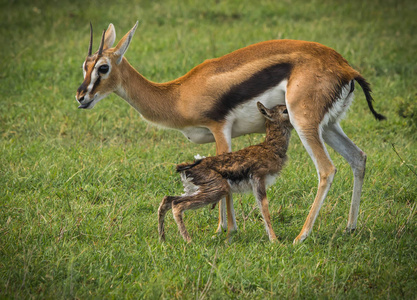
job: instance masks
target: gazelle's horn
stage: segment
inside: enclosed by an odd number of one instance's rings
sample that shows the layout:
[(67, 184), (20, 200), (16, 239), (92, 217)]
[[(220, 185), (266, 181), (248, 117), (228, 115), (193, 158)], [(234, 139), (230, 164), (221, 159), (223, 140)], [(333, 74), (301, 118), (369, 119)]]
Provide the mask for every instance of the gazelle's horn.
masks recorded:
[(99, 48), (98, 55), (101, 55), (103, 51), (104, 44), (105, 34), (106, 30), (104, 30), (102, 36), (101, 43)]
[(91, 21), (90, 23), (90, 41), (88, 53), (88, 56), (91, 56), (92, 55), (92, 51), (93, 37), (93, 29)]

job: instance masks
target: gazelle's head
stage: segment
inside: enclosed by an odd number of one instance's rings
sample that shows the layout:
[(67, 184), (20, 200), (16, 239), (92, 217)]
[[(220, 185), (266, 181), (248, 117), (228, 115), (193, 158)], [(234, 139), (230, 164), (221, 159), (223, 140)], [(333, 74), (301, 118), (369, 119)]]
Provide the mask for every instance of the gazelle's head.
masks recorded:
[(135, 32), (138, 22), (136, 22), (135, 26), (120, 40), (116, 47), (112, 48), (116, 38), (116, 34), (113, 24), (109, 25), (106, 31), (104, 31), (98, 51), (92, 55), (93, 32), (91, 22), (90, 25), (90, 43), (87, 57), (83, 65), (83, 70), (84, 80), (78, 89), (76, 95), (76, 99), (80, 104), (79, 108), (85, 109), (89, 109), (93, 108), (95, 104), (116, 90), (120, 84), (121, 80), (121, 76), (119, 66)]

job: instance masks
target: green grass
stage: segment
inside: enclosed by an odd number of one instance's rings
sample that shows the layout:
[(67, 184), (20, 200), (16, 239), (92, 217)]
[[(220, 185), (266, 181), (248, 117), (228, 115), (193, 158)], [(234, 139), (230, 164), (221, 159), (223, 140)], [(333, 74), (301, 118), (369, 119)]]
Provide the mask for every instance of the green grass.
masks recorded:
[[(276, 298), (389, 298), (412, 299), (417, 293), (417, 184), (416, 93), (417, 5), (415, 1), (279, 1), (273, 0), (247, 1), (206, 1), (196, 4), (192, 1), (94, 1), (4, 1), (0, 1), (0, 102), (0, 298), (20, 299), (95, 298), (244, 298), (253, 299)], [(132, 65), (148, 78), (158, 82), (174, 79), (208, 58), (222, 55), (249, 44), (278, 37), (318, 41), (336, 49), (372, 83), (376, 109), (388, 117), (386, 122), (374, 121), (359, 88), (347, 119), (342, 122), (345, 131), (369, 156), (357, 231), (351, 235), (344, 234), (352, 189), (352, 175), (349, 167), (341, 158), (330, 151), (338, 170), (335, 180), (310, 237), (301, 246), (293, 246), (292, 241), (300, 231), (314, 197), (317, 183), (316, 172), (295, 132), (291, 141), (288, 164), (275, 185), (268, 190), (273, 225), (280, 242), (272, 244), (268, 241), (258, 209), (250, 213), (255, 204), (251, 195), (235, 196), (235, 206), (239, 231), (228, 245), (223, 234), (212, 239), (217, 223), (217, 210), (204, 209), (185, 213), (185, 221), (194, 241), (190, 244), (183, 243), (171, 214), (166, 218), (167, 242), (161, 245), (158, 240), (156, 211), (163, 196), (183, 193), (174, 167), (176, 163), (191, 160), (195, 154), (214, 155), (214, 145), (193, 145), (178, 132), (162, 130), (148, 125), (121, 99), (113, 95), (99, 103), (93, 111), (79, 111), (73, 96), (82, 80), (81, 66), (87, 51), (90, 19), (95, 27), (95, 48), (99, 42), (99, 32), (113, 22), (119, 38), (139, 20), (139, 27), (126, 55)], [(235, 150), (262, 141), (262, 135), (250, 135), (233, 140)]]

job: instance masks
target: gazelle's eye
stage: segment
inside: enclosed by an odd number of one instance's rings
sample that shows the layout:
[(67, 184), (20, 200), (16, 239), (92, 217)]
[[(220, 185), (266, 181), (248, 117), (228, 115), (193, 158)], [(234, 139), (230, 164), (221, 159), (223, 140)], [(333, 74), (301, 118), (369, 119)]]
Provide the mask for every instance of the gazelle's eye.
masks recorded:
[(109, 65), (101, 65), (98, 69), (99, 72), (103, 74), (106, 74), (109, 70)]

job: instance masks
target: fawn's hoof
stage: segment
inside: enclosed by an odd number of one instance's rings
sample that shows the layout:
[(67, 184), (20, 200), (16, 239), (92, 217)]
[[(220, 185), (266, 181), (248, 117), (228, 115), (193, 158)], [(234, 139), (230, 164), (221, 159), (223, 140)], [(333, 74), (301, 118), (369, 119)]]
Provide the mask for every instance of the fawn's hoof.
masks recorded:
[(277, 237), (270, 237), (269, 239), (271, 243), (276, 243), (278, 241)]

